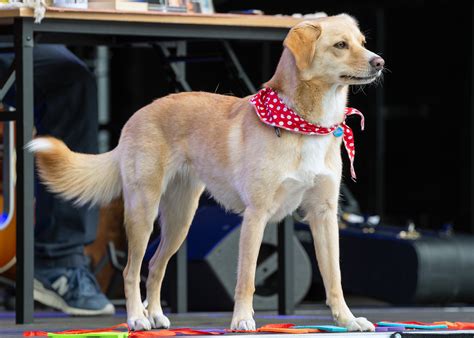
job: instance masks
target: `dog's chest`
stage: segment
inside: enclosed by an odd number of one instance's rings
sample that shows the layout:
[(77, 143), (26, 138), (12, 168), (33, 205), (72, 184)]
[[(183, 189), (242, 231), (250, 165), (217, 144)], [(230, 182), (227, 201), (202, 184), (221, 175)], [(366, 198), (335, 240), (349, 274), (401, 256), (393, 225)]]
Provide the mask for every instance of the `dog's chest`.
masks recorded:
[(328, 151), (333, 151), (339, 149), (333, 146), (335, 141), (333, 135), (327, 135), (323, 136), (311, 136), (305, 137), (304, 141), (297, 155), (299, 158), (298, 164), (295, 170), (289, 172), (285, 181), (298, 185), (311, 186), (316, 176), (319, 175), (324, 175), (331, 174), (328, 159)]
[(335, 173), (331, 169), (331, 165), (327, 158), (328, 151), (338, 151), (339, 147), (334, 147), (334, 135), (327, 135), (325, 136), (311, 136), (307, 137), (296, 155), (299, 159), (296, 169), (290, 171), (283, 177), (282, 184), (284, 194), (280, 205), (272, 218), (274, 220), (278, 220), (294, 211), (300, 205), (307, 190), (314, 186), (315, 180), (318, 175), (334, 175)]

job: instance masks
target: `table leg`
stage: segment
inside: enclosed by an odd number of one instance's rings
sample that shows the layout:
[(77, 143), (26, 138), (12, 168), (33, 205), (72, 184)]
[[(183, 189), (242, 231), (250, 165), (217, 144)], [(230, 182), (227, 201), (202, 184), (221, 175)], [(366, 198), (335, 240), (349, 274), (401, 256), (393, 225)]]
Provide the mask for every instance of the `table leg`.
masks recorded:
[(16, 186), (17, 230), (17, 240), (16, 293), (16, 323), (23, 324), (33, 322), (34, 303), (33, 298), (34, 258), (34, 229), (33, 225), (34, 213), (34, 194), (33, 155), (24, 149), (25, 144), (32, 139), (33, 127), (33, 21), (28, 18), (15, 18), (14, 26), (15, 38), (16, 74), (16, 109), (17, 113), (16, 130), (16, 151), (17, 155), (16, 166), (17, 175)]
[(282, 315), (290, 315), (294, 313), (294, 232), (294, 222), (292, 216), (287, 216), (284, 221), (278, 225), (278, 313)]
[[(469, 131), (470, 139), (470, 155), (469, 153), (470, 161), (470, 172), (468, 177), (470, 178), (470, 204), (469, 219), (471, 226), (471, 232), (474, 233), (474, 128), (474, 64), (474, 42), (471, 42), (471, 50), (470, 57), (471, 61), (470, 80), (470, 95), (471, 93), (470, 102), (470, 127)], [(471, 41), (474, 40), (474, 20), (471, 20)], [(471, 1), (471, 14), (474, 15), (474, 3)]]

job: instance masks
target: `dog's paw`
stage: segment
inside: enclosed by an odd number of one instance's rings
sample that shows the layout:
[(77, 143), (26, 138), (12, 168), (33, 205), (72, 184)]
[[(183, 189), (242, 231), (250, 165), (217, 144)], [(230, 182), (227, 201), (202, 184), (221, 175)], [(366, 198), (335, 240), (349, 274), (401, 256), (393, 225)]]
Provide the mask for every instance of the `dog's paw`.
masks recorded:
[(145, 317), (142, 317), (138, 318), (131, 318), (127, 320), (128, 325), (130, 329), (130, 330), (137, 331), (146, 331), (151, 330), (152, 326), (149, 320)]
[(359, 318), (354, 318), (346, 322), (343, 326), (347, 328), (350, 331), (367, 331), (374, 332), (375, 328), (373, 324), (365, 318), (363, 317), (357, 317)]
[(231, 324), (231, 330), (248, 331), (255, 331), (256, 329), (256, 325), (255, 320), (251, 318), (252, 319), (240, 320), (233, 320)]
[(151, 323), (151, 327), (155, 329), (167, 329), (171, 326), (170, 321), (164, 314), (150, 314), (148, 317), (149, 322)]

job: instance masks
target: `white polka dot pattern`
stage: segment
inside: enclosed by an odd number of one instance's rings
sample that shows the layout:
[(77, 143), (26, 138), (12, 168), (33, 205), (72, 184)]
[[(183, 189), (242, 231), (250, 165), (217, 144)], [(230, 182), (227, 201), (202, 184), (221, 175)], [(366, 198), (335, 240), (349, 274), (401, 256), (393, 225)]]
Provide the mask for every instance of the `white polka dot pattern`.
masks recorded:
[(342, 128), (343, 141), (350, 161), (352, 179), (356, 180), (356, 174), (354, 168), (355, 144), (352, 130), (345, 122), (347, 116), (354, 115), (359, 115), (361, 118), (361, 129), (364, 130), (364, 117), (362, 113), (356, 109), (346, 107), (344, 119), (341, 123), (330, 127), (324, 127), (310, 123), (297, 114), (280, 99), (276, 91), (270, 88), (263, 88), (250, 99), (250, 103), (254, 105), (257, 114), (261, 121), (266, 124), (274, 127), (284, 129), (289, 131), (307, 135), (328, 135), (332, 133), (336, 136), (341, 136), (337, 129)]

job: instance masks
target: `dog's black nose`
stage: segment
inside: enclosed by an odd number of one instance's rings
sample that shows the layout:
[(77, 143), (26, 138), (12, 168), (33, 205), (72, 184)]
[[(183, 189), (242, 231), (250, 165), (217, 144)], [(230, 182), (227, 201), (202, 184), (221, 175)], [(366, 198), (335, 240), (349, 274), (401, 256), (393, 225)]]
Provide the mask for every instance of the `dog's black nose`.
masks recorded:
[(385, 62), (381, 57), (377, 56), (376, 56), (369, 61), (370, 65), (378, 71), (378, 70), (382, 70), (384, 67)]

